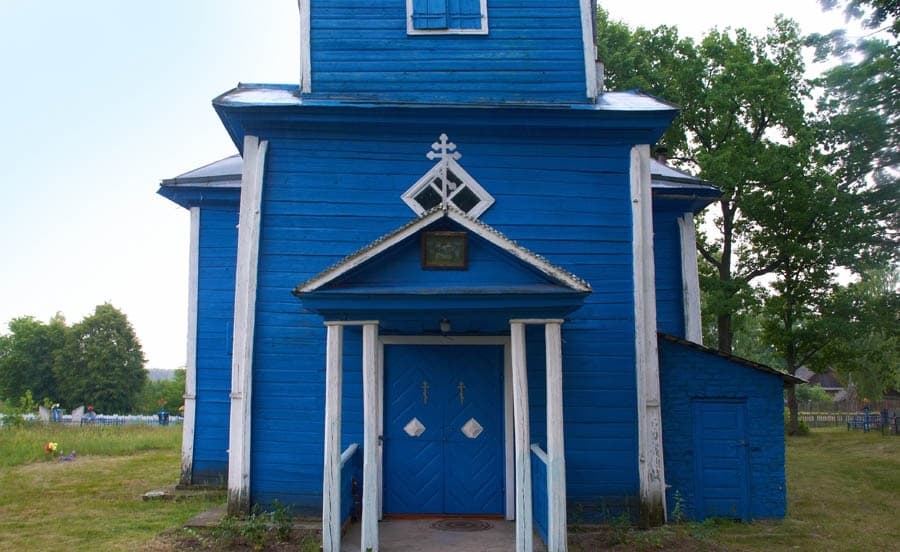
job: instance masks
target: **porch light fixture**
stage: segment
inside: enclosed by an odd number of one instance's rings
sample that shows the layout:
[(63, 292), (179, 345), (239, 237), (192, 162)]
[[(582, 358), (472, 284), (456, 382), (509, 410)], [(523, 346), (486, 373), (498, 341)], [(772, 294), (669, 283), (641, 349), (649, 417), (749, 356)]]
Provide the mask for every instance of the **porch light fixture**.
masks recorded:
[(442, 318), (439, 323), (440, 331), (443, 333), (449, 333), (451, 329), (451, 324), (449, 320), (445, 318)]

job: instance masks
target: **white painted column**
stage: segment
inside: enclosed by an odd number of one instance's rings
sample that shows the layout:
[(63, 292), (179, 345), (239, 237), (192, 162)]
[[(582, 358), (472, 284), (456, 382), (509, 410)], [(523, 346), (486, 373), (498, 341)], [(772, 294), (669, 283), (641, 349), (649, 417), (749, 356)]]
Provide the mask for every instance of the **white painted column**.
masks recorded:
[(310, 0), (298, 0), (299, 16), (300, 58), (300, 90), (303, 94), (311, 92), (311, 29)]
[(324, 552), (339, 552), (341, 547), (341, 452), (340, 448), (341, 434), (342, 368), (343, 340), (343, 326), (326, 323), (327, 331), (326, 354), (326, 384), (325, 407), (323, 491), (322, 534), (322, 547)]
[(702, 330), (700, 296), (697, 251), (694, 217), (693, 212), (686, 212), (683, 216), (678, 218), (680, 233), (682, 280), (683, 288), (683, 304), (685, 331), (685, 339), (702, 345)]
[(631, 190), (633, 233), (633, 270), (635, 317), (635, 339), (638, 439), (641, 522), (643, 526), (655, 526), (665, 523), (665, 480), (664, 475), (658, 357), (652, 215), (649, 158), (649, 145), (633, 146), (631, 153)]
[(189, 283), (188, 292), (188, 309), (185, 388), (183, 396), (184, 400), (181, 471), (180, 480), (180, 485), (190, 485), (192, 481), (193, 455), (196, 418), (196, 402), (197, 340), (199, 277), (199, 257), (200, 221), (201, 211), (198, 206), (190, 207)]
[(378, 517), (379, 513), (378, 484), (378, 426), (377, 351), (378, 323), (365, 323), (363, 327), (363, 411), (364, 423), (363, 456), (362, 515), (361, 540), (361, 552), (379, 552)]
[(257, 283), (257, 268), (259, 245), (263, 175), (267, 143), (247, 134), (244, 139), (243, 152), (243, 164), (236, 272), (230, 418), (229, 425), (228, 510), (232, 515), (249, 511), (252, 369)]
[(561, 321), (548, 321), (545, 326), (546, 373), (547, 445), (548, 505), (549, 518), (548, 523), (548, 552), (565, 552), (567, 548), (566, 486), (563, 411), (561, 330)]
[(521, 322), (511, 321), (510, 325), (511, 339), (511, 353), (515, 436), (516, 504), (516, 552), (531, 552), (533, 548), (533, 525), (530, 448), (529, 407), (526, 354), (525, 324)]

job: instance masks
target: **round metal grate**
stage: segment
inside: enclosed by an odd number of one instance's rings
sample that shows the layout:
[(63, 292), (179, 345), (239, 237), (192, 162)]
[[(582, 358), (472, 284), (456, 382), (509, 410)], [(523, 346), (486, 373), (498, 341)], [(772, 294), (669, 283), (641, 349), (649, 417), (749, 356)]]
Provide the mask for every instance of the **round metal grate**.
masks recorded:
[(431, 527), (438, 530), (460, 532), (471, 532), (484, 531), (492, 528), (492, 524), (484, 520), (465, 518), (447, 518), (432, 523)]

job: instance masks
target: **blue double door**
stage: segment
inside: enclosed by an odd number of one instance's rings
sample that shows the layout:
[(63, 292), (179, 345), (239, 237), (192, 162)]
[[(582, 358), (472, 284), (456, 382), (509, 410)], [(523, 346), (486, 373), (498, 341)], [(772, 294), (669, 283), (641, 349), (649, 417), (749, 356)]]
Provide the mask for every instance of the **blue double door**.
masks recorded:
[(386, 345), (384, 355), (384, 514), (503, 514), (504, 497), (503, 351), (501, 346), (427, 345)]

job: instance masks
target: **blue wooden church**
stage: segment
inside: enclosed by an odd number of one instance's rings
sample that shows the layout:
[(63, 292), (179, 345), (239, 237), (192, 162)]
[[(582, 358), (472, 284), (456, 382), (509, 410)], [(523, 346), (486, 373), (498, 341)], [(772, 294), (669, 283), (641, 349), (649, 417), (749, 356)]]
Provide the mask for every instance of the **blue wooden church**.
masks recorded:
[(322, 519), (324, 550), (339, 550), (342, 524), (358, 509), (363, 550), (379, 550), (378, 520), (395, 515), (475, 515), (515, 520), (517, 550), (531, 550), (535, 532), (553, 551), (566, 549), (567, 520), (627, 512), (645, 524), (660, 524), (676, 506), (694, 520), (716, 515), (741, 519), (784, 516), (785, 500), (782, 388), (796, 380), (767, 367), (701, 347), (694, 215), (718, 196), (718, 189), (651, 158), (651, 149), (676, 114), (675, 106), (639, 92), (605, 92), (595, 54), (592, 0), (300, 0), (300, 85), (242, 84), (212, 102), (240, 154), (162, 182), (160, 193), (191, 211), (188, 365), (182, 479), (184, 484), (227, 484), (231, 512), (277, 500)]

